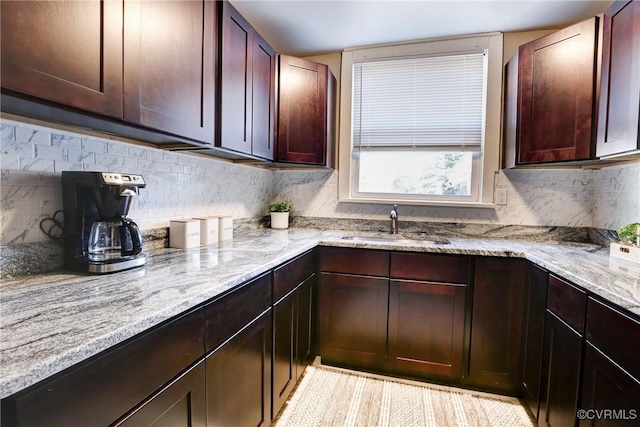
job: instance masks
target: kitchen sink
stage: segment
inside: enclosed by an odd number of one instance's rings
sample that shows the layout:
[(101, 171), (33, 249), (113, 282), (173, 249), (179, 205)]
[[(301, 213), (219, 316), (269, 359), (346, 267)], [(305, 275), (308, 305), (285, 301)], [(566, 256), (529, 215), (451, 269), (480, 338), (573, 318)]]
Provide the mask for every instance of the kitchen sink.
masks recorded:
[(423, 235), (411, 235), (389, 234), (387, 235), (377, 235), (373, 236), (359, 235), (351, 235), (343, 236), (342, 240), (369, 242), (396, 243), (403, 244), (420, 244), (441, 245), (445, 245), (451, 243), (446, 238)]

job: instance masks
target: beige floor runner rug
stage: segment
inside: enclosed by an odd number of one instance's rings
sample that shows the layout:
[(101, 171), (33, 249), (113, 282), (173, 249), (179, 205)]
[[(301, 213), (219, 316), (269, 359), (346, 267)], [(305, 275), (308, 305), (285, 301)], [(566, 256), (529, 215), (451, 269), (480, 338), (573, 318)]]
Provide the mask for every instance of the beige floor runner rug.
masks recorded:
[(364, 374), (322, 366), (308, 366), (304, 376), (275, 425), (279, 427), (336, 426), (387, 426), (400, 427), (423, 426), (443, 427), (454, 426), (499, 426), (512, 427), (523, 426), (530, 427), (534, 425), (526, 411), (517, 399), (430, 385)]

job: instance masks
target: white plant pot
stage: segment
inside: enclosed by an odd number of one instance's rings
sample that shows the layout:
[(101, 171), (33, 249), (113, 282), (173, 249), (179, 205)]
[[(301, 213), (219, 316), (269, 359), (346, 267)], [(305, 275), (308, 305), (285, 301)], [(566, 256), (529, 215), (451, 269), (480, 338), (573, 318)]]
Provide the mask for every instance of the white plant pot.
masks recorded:
[(289, 226), (289, 212), (271, 212), (271, 228), (276, 229), (287, 229)]

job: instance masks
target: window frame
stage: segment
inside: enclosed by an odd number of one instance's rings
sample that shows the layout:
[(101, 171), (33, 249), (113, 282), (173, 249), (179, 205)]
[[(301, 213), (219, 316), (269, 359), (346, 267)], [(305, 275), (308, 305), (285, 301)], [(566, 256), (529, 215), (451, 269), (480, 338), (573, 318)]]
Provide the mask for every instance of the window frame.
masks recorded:
[[(338, 186), (338, 202), (373, 203), (394, 203), (410, 205), (493, 207), (494, 177), (499, 168), (500, 158), (503, 63), (503, 33), (492, 33), (479, 35), (361, 48), (342, 51), (339, 144), (338, 163), (339, 167)], [(482, 151), (474, 158), (475, 180), (471, 185), (477, 187), (477, 193), (474, 197), (460, 196), (408, 195), (358, 192), (357, 181), (358, 166), (352, 155), (353, 147), (352, 135), (353, 79), (353, 63), (369, 60), (448, 54), (481, 52), (486, 50), (487, 58), (487, 86)]]

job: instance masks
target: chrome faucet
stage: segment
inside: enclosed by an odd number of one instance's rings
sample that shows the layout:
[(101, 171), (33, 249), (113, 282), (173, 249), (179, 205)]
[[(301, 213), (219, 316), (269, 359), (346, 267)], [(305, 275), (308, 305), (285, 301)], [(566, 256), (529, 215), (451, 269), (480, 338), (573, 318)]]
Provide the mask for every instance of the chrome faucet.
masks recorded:
[(393, 208), (390, 213), (390, 217), (391, 221), (390, 226), (390, 233), (393, 234), (398, 234), (398, 220), (397, 205), (393, 205)]

